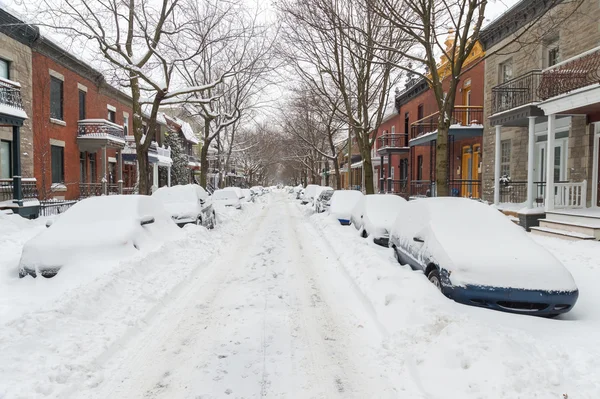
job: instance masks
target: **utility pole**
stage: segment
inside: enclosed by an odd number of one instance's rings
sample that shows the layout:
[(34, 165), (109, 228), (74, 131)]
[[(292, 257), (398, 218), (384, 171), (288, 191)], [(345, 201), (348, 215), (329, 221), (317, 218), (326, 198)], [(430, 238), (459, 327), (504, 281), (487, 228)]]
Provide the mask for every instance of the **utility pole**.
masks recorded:
[(348, 128), (348, 178), (348, 189), (352, 189), (352, 173), (351, 169), (352, 151), (352, 133), (351, 135), (352, 129)]

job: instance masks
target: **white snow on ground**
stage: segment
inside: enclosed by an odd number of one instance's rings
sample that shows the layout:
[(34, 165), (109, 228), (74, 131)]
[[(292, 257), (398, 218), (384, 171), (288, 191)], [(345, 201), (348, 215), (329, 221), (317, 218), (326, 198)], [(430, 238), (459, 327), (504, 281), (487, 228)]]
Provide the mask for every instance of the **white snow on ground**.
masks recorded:
[(555, 320), (501, 313), (457, 304), (443, 297), (422, 275), (396, 263), (391, 252), (357, 236), (355, 230), (324, 214), (317, 214), (277, 191), (244, 205), (242, 210), (221, 209), (215, 231), (192, 225), (184, 227), (184, 236), (149, 253), (106, 266), (106, 274), (73, 281), (66, 274), (52, 279), (16, 279), (19, 249), (23, 242), (44, 227), (44, 221), (0, 220), (0, 398), (137, 398), (310, 397), (443, 399), (510, 398), (598, 398), (600, 390), (600, 342), (595, 338), (600, 329), (598, 256), (600, 243), (572, 243), (544, 237), (535, 238), (566, 264), (580, 288), (580, 298), (573, 311)]
[[(387, 362), (401, 385), (398, 389), (410, 398), (562, 398), (565, 393), (571, 398), (600, 398), (600, 342), (594, 338), (600, 330), (600, 295), (597, 290), (600, 279), (598, 259), (600, 255), (600, 242), (573, 243), (544, 237), (538, 241), (552, 251), (572, 273), (580, 289), (579, 301), (573, 311), (556, 319), (548, 319), (497, 312), (458, 304), (443, 297), (423, 275), (397, 263), (393, 258), (392, 250), (379, 247), (369, 240), (358, 238), (353, 229), (342, 226), (331, 216), (317, 215), (306, 212), (325, 240), (337, 254), (345, 271), (357, 285), (383, 327), (387, 336), (383, 345), (388, 351)], [(430, 383), (433, 375), (436, 383)]]

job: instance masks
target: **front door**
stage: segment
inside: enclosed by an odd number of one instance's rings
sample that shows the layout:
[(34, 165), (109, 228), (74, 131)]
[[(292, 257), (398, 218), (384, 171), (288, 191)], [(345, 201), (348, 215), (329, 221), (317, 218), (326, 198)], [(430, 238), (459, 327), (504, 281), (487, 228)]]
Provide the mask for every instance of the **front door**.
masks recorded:
[(473, 157), (472, 150), (470, 146), (464, 146), (462, 152), (462, 163), (461, 167), (462, 171), (461, 180), (462, 178), (461, 191), (461, 197), (471, 197), (471, 181), (473, 178)]
[[(568, 143), (568, 138), (555, 139), (555, 144), (554, 151), (550, 154), (554, 159), (554, 183), (566, 181), (566, 154)], [(547, 158), (549, 155), (547, 149), (547, 141), (545, 141), (536, 143), (536, 158), (534, 172), (534, 182), (546, 182)], [(534, 193), (534, 197), (543, 197), (545, 194), (545, 185), (536, 185), (536, 193)]]

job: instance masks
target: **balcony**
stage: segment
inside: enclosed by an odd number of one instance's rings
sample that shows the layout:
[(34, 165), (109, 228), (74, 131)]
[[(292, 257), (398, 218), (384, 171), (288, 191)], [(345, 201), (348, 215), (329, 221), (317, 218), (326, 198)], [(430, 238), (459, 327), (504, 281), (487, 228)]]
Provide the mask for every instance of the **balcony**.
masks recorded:
[(408, 141), (408, 134), (404, 133), (398, 134), (387, 134), (387, 133), (377, 138), (377, 144), (376, 148), (379, 155), (383, 155), (388, 154), (394, 152), (405, 152), (409, 150)]
[(492, 115), (503, 112), (530, 104), (538, 104), (541, 100), (537, 91), (542, 75), (542, 70), (533, 70), (523, 75), (492, 88)]
[(22, 98), (20, 88), (20, 84), (7, 79), (0, 78), (0, 125), (12, 125), (21, 126), (27, 117), (23, 107)]
[(94, 152), (103, 147), (118, 148), (123, 148), (125, 145), (125, 137), (123, 127), (104, 119), (86, 119), (78, 121), (77, 139), (80, 150)]
[(171, 148), (164, 146), (159, 146), (156, 141), (153, 141), (150, 146), (148, 150), (148, 155), (151, 163), (157, 163), (158, 166), (169, 167), (172, 165), (171, 152)]
[[(471, 137), (482, 134), (483, 128), (482, 124), (483, 110), (483, 106), (455, 106), (450, 117), (451, 121), (450, 129), (454, 131), (450, 133), (454, 135), (456, 139)], [(411, 124), (411, 141), (423, 137), (427, 136), (428, 140), (419, 140), (419, 143), (410, 143), (410, 145), (418, 145), (422, 142), (436, 140), (440, 113), (438, 111)], [(429, 137), (430, 132), (434, 133)]]
[[(25, 199), (31, 199), (38, 198), (38, 192), (35, 178), (22, 178), (21, 184), (22, 198)], [(9, 179), (0, 179), (0, 201), (8, 201), (13, 199), (13, 193), (14, 189), (13, 182), (13, 178)]]

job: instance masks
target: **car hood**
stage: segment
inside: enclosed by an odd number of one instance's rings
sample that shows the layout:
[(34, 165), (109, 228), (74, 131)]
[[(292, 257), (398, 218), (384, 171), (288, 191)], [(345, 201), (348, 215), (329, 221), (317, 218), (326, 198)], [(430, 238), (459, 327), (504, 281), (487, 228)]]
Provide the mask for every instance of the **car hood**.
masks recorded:
[(495, 235), (475, 234), (459, 235), (450, 228), (433, 228), (429, 226), (424, 235), (423, 250), (431, 255), (435, 262), (451, 272), (450, 279), (454, 285), (475, 285), (527, 289), (562, 291), (572, 291), (577, 289), (574, 279), (568, 270), (549, 252), (534, 241), (524, 232), (517, 231), (512, 235)]
[(165, 211), (172, 217), (181, 218), (191, 218), (195, 219), (197, 215), (201, 212), (201, 208), (197, 204), (190, 202), (173, 202), (164, 204)]

